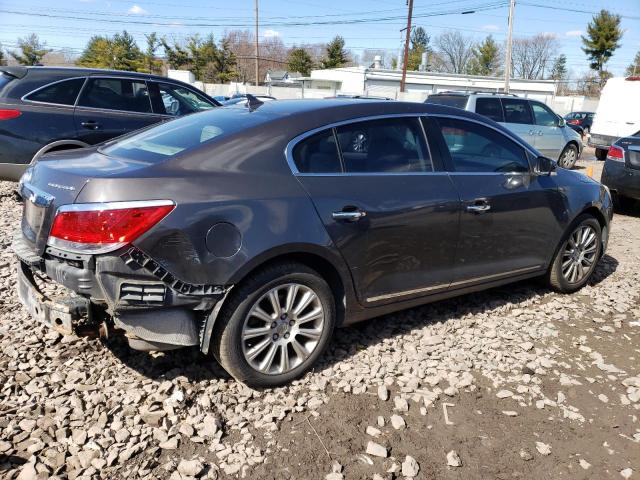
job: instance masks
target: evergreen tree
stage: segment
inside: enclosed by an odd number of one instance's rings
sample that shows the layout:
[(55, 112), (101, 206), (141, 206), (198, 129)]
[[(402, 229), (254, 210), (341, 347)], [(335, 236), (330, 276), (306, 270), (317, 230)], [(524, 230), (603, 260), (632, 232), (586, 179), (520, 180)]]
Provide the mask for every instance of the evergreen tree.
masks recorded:
[(594, 17), (587, 27), (587, 36), (582, 36), (583, 45), (582, 49), (589, 59), (591, 69), (597, 72), (600, 79), (601, 87), (605, 83), (608, 73), (605, 69), (606, 64), (613, 54), (616, 49), (620, 47), (620, 41), (623, 32), (620, 27), (621, 17), (611, 13), (603, 9)]
[(338, 68), (343, 66), (349, 62), (349, 59), (347, 53), (344, 48), (345, 42), (343, 38), (338, 35), (327, 45), (326, 52), (326, 57), (322, 61), (322, 68), (326, 69), (333, 68)]
[(0, 66), (2, 66), (6, 65), (6, 59), (4, 53), (4, 51), (1, 44), (0, 45)]
[(10, 52), (10, 54), (19, 64), (24, 65), (31, 66), (40, 64), (41, 60), (50, 50), (46, 48), (46, 44), (40, 42), (39, 37), (34, 32), (27, 37), (18, 39), (18, 47), (21, 53), (15, 52)]
[(307, 51), (303, 48), (298, 48), (294, 47), (289, 53), (287, 60), (287, 67), (290, 72), (298, 72), (305, 76), (309, 76), (313, 67), (313, 62), (311, 57)]
[(408, 54), (407, 70), (414, 71), (418, 70), (422, 61), (422, 54), (426, 52), (428, 58), (431, 52), (429, 46), (430, 37), (422, 27), (418, 27), (413, 30), (410, 41), (410, 50)]
[(640, 51), (638, 51), (635, 56), (633, 63), (628, 66), (625, 73), (628, 76), (639, 76), (640, 74)]
[(567, 59), (566, 55), (562, 54), (555, 59), (552, 69), (550, 78), (557, 81), (565, 80), (567, 73), (567, 66), (566, 68)]
[(146, 71), (144, 55), (137, 45), (134, 38), (125, 30), (121, 33), (117, 33), (111, 39), (107, 36), (93, 36), (89, 41), (76, 63), (77, 65), (95, 68), (104, 68), (129, 71)]
[(165, 54), (169, 67), (173, 69), (179, 69), (189, 65), (190, 61), (189, 52), (184, 48), (180, 45), (174, 42), (171, 46), (166, 38), (162, 38), (160, 42), (164, 50), (165, 50)]
[(486, 76), (495, 75), (499, 69), (500, 61), (499, 48), (492, 35), (488, 35), (483, 42), (473, 47), (472, 52), (472, 57), (469, 63), (468, 70), (470, 74)]
[(162, 69), (162, 61), (156, 57), (156, 51), (160, 45), (160, 40), (155, 32), (150, 33), (152, 34), (145, 35), (147, 47), (144, 55), (145, 61), (145, 65), (146, 69), (149, 73), (156, 74), (160, 73)]

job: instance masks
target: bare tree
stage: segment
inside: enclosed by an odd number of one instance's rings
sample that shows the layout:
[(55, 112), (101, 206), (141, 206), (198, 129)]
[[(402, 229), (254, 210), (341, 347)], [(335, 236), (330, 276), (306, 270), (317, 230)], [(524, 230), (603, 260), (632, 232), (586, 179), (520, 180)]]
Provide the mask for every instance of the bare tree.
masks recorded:
[(382, 65), (382, 68), (391, 68), (391, 51), (387, 49), (364, 49), (360, 58), (360, 62), (365, 66), (368, 66), (372, 65), (376, 56), (380, 56)]
[(473, 51), (475, 44), (472, 38), (466, 37), (457, 31), (447, 31), (438, 36), (434, 42), (436, 49), (432, 60), (434, 68), (438, 71), (450, 73), (467, 73), (469, 61), (473, 58)]
[(513, 76), (526, 79), (539, 79), (544, 78), (545, 72), (552, 69), (554, 59), (558, 49), (558, 41), (554, 34), (538, 34), (529, 38), (518, 38), (513, 40), (512, 56)]
[[(248, 30), (234, 30), (226, 33), (224, 37), (229, 43), (229, 48), (235, 55), (237, 59), (237, 68), (239, 80), (243, 82), (249, 81), (253, 81), (255, 73), (255, 51), (254, 34)], [(280, 37), (276, 36), (262, 39), (259, 46), (259, 75), (260, 81), (264, 80), (267, 70), (285, 70), (286, 66), (289, 49), (285, 46)]]

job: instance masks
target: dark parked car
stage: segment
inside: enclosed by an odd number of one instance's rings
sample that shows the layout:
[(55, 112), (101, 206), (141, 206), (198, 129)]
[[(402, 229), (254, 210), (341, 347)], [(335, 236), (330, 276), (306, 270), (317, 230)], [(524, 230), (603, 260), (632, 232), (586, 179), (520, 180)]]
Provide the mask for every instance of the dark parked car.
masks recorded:
[[(247, 105), (248, 101), (248, 98), (246, 94), (234, 94), (231, 98), (222, 102), (222, 106), (230, 106), (234, 105), (243, 106)], [(275, 101), (276, 99), (275, 97), (266, 95), (250, 95), (251, 98), (258, 101), (263, 102)]]
[(564, 116), (567, 125), (577, 132), (582, 136), (589, 133), (592, 125), (595, 112), (571, 112)]
[(78, 68), (28, 67), (0, 67), (0, 180), (17, 180), (29, 164), (47, 152), (86, 147), (167, 119), (211, 108), (219, 104), (201, 92), (184, 83), (163, 77), (139, 73)]
[(630, 203), (629, 200), (640, 200), (640, 130), (633, 135), (617, 140), (609, 149), (603, 170), (601, 182), (607, 186), (618, 200), (620, 204)]
[[(337, 327), (421, 304), (532, 277), (544, 277), (555, 290), (569, 293), (584, 286), (606, 247), (612, 210), (608, 189), (580, 173), (560, 168), (502, 126), (477, 114), (443, 106), (413, 103), (334, 99), (267, 102), (252, 108), (220, 108), (167, 122), (86, 150), (53, 153), (27, 171), (21, 185), (25, 202), (21, 233), (13, 243), (19, 259), (19, 295), (34, 318), (68, 333), (80, 322), (103, 322), (124, 331), (132, 348), (156, 350), (193, 346), (212, 353), (235, 378), (255, 387), (285, 384), (311, 367), (324, 350)], [(50, 282), (64, 284), (74, 294), (48, 299), (42, 286)]]

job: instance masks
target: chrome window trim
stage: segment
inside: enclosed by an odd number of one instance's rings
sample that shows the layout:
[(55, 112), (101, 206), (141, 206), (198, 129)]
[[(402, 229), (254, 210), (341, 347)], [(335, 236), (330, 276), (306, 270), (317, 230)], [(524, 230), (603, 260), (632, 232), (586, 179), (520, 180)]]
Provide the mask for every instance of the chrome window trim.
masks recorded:
[(382, 300), (386, 300), (394, 298), (446, 288), (449, 288), (487, 280), (499, 279), (505, 277), (532, 272), (544, 269), (544, 265), (536, 265), (534, 266), (526, 267), (505, 272), (482, 276), (464, 280), (453, 282), (449, 284), (437, 284), (432, 286), (409, 290), (390, 293), (367, 298), (366, 302), (370, 303)]
[[(528, 152), (535, 157), (539, 157), (539, 153), (535, 152), (518, 137), (514, 136), (514, 137), (507, 135), (499, 129), (487, 123), (472, 118), (461, 116), (446, 114), (432, 114), (428, 116), (436, 119), (439, 118), (451, 118), (464, 121), (472, 122), (491, 129), (495, 131), (514, 143), (515, 143), (525, 150), (525, 154)], [(499, 174), (503, 175), (508, 174), (525, 174), (528, 172), (459, 172), (451, 171), (448, 173), (459, 173), (478, 174), (482, 173)], [(528, 155), (525, 155), (529, 169), (528, 173), (532, 173), (533, 169)]]
[[(423, 113), (404, 113), (402, 114), (389, 114), (373, 115), (358, 117), (331, 123), (305, 132), (296, 136), (288, 142), (285, 148), (284, 154), (290, 169), (295, 176), (374, 176), (421, 175), (430, 175), (436, 173), (447, 173), (434, 171), (433, 159), (427, 136), (421, 120), (427, 114)], [(328, 130), (333, 130), (341, 126), (368, 121), (396, 118), (408, 118), (412, 117), (417, 119), (427, 148), (431, 165), (431, 171), (417, 172), (361, 172), (303, 173), (298, 170), (293, 157), (293, 150), (300, 142), (313, 135)], [(338, 150), (339, 155), (341, 156), (340, 150)], [(335, 132), (337, 142), (337, 136)]]
[[(22, 102), (34, 104), (67, 107), (74, 108), (76, 105), (81, 94), (82, 93), (87, 82), (88, 76), (77, 76), (75, 77), (70, 77), (55, 81), (42, 86), (35, 89), (27, 93), (20, 98)], [(84, 79), (84, 81), (80, 88), (73, 104), (62, 104), (58, 103), (48, 102), (33, 100), (28, 99), (27, 97), (53, 85), (59, 83), (72, 80), (77, 80), (80, 79)]]

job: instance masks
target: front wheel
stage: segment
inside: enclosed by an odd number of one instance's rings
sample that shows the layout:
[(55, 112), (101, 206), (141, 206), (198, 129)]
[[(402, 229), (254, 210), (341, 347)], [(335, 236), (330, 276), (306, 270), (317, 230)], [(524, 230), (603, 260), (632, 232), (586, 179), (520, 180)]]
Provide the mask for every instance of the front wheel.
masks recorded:
[(570, 144), (565, 147), (560, 156), (558, 161), (558, 165), (566, 169), (570, 169), (574, 166), (577, 161), (578, 154), (578, 150), (576, 146), (572, 144)]
[(554, 290), (564, 293), (571, 293), (580, 289), (586, 284), (594, 270), (602, 252), (602, 236), (600, 224), (594, 217), (585, 214), (577, 218), (557, 252), (548, 274), (548, 283)]
[(251, 387), (273, 387), (285, 384), (298, 377), (311, 368), (328, 344), (335, 326), (335, 302), (327, 282), (315, 271), (300, 263), (283, 263), (270, 266), (252, 276), (234, 291), (220, 313), (212, 340), (212, 352), (223, 368), (235, 378)]

